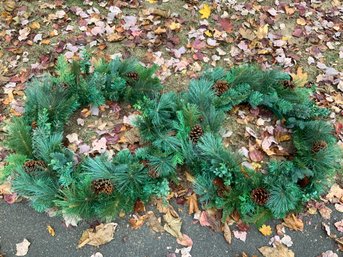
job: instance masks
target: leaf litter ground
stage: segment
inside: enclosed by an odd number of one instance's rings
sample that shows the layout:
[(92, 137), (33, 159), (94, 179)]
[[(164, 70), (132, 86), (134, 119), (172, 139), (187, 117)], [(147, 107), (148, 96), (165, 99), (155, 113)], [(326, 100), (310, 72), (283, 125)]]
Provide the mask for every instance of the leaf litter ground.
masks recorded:
[[(332, 109), (331, 117), (341, 144), (343, 136), (342, 114), (343, 100), (342, 64), (343, 50), (341, 35), (342, 22), (339, 16), (343, 13), (338, 1), (323, 2), (319, 1), (304, 2), (292, 1), (233, 1), (206, 3), (199, 1), (99, 1), (57, 0), (47, 3), (39, 1), (17, 1), (5, 0), (0, 8), (2, 21), (0, 29), (1, 39), (0, 55), (1, 109), (0, 118), (2, 122), (1, 131), (11, 116), (19, 116), (23, 111), (23, 92), (26, 82), (33, 76), (50, 70), (59, 54), (63, 54), (69, 59), (78, 59), (81, 51), (85, 46), (94, 56), (109, 59), (118, 56), (125, 58), (132, 56), (138, 58), (148, 65), (154, 63), (160, 65), (158, 76), (163, 80), (167, 90), (180, 91), (186, 87), (190, 78), (196, 77), (205, 68), (218, 65), (225, 67), (248, 62), (255, 62), (265, 67), (278, 66), (293, 74), (293, 79), (301, 81), (304, 86), (315, 82), (319, 87), (314, 97), (318, 104)], [(130, 107), (109, 103), (97, 109), (89, 107), (82, 110), (71, 119), (65, 143), (72, 149), (82, 154), (94, 155), (107, 150), (111, 155), (123, 148), (134, 149), (140, 145), (138, 132), (130, 124), (136, 112)], [(270, 158), (279, 158), (292, 153), (292, 146), (287, 143), (291, 135), (275, 118), (261, 109), (252, 109), (246, 106), (240, 106), (227, 116), (225, 130), (221, 132), (227, 145), (240, 150), (246, 158), (246, 165), (263, 172), (264, 164)], [(254, 230), (241, 223), (237, 216), (224, 225), (226, 241), (247, 241)], [(318, 203), (309, 203), (308, 213), (319, 212), (324, 219), (330, 220), (331, 209), (342, 212), (342, 197), (331, 196)], [(195, 210), (193, 195), (186, 182), (174, 188), (172, 196), (176, 204), (175, 209), (177, 213), (190, 204)], [(216, 212), (195, 211), (194, 222), (221, 231)], [(328, 231), (327, 224), (319, 231), (338, 243), (330, 248), (335, 252), (338, 246), (342, 247), (340, 223), (336, 220), (337, 226)], [(288, 238), (278, 233), (272, 228), (273, 235), (280, 236), (275, 241), (292, 248)], [(151, 217), (151, 212), (132, 217), (143, 224)], [(16, 201), (4, 193), (7, 186), (2, 185), (0, 192), (8, 203)], [(287, 256), (288, 251), (276, 244), (268, 255), (278, 250)], [(1, 166), (7, 153), (5, 148), (0, 148)], [(269, 227), (264, 226), (261, 233), (269, 236)], [(248, 254), (258, 254), (257, 249), (260, 245), (256, 245)], [(177, 255), (187, 256), (190, 251), (186, 249)], [(323, 250), (322, 256), (336, 256)], [(238, 251), (227, 251), (237, 254), (243, 252), (244, 246)], [(191, 240), (196, 241), (200, 235), (193, 235)], [(25, 237), (24, 233), (17, 243), (22, 242)], [(342, 178), (337, 178), (338, 183), (342, 186)], [(300, 223), (295, 216), (293, 223)], [(164, 255), (164, 251), (155, 256)], [(170, 218), (165, 222), (170, 225)], [(317, 234), (308, 236), (316, 238)], [(334, 204), (327, 207), (328, 202)]]

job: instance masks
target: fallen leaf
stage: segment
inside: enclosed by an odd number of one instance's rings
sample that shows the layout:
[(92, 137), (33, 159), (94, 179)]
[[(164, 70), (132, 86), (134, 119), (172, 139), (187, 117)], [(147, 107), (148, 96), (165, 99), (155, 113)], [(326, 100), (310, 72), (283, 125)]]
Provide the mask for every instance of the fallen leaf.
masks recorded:
[(0, 185), (0, 195), (12, 194), (11, 189), (11, 183), (7, 181), (7, 182), (4, 183)]
[(232, 240), (232, 234), (229, 226), (227, 222), (225, 222), (223, 227), (224, 237), (227, 242), (229, 243), (227, 244), (231, 244)]
[(184, 246), (189, 247), (191, 247), (193, 245), (193, 241), (192, 240), (188, 235), (184, 234), (182, 234), (182, 236), (178, 238), (177, 239), (177, 243)]
[(247, 232), (243, 231), (240, 231), (234, 230), (233, 233), (235, 237), (236, 238), (244, 242), (246, 241)]
[(334, 224), (337, 229), (339, 232), (343, 232), (343, 220), (339, 221), (335, 223)]
[(25, 239), (20, 243), (16, 244), (16, 256), (25, 256), (27, 254), (29, 247), (31, 243), (26, 239)]
[(190, 196), (189, 196), (187, 200), (189, 205), (189, 214), (197, 213), (199, 210), (198, 204), (197, 197), (195, 193), (194, 193)]
[(303, 231), (304, 226), (303, 221), (299, 219), (292, 213), (293, 214), (289, 214), (287, 217), (283, 219), (284, 221), (283, 225), (293, 230), (299, 231)]
[(226, 32), (231, 33), (233, 29), (233, 25), (230, 20), (231, 19), (225, 18), (221, 18), (220, 17), (219, 22), (222, 27)]
[(80, 218), (75, 216), (71, 216), (64, 214), (63, 213), (63, 217), (66, 227), (72, 226), (76, 227), (78, 222), (82, 219)]
[(268, 24), (263, 25), (265, 26), (260, 26), (255, 33), (258, 39), (262, 39), (267, 37), (268, 33), (269, 24), (268, 26)]
[(239, 34), (243, 37), (241, 38), (247, 39), (251, 41), (253, 41), (256, 37), (255, 33), (251, 30), (249, 29), (245, 29), (241, 27), (239, 30)]
[(138, 213), (140, 212), (144, 212), (146, 211), (145, 207), (144, 202), (139, 199), (135, 202), (134, 207), (134, 212)]
[(55, 230), (53, 229), (54, 228), (49, 225), (47, 227), (47, 229), (49, 234), (53, 237), (55, 236)]
[(325, 206), (322, 206), (319, 210), (320, 215), (325, 219), (330, 219), (332, 211), (331, 209), (324, 205)]
[(129, 224), (130, 224), (132, 229), (137, 229), (141, 228), (144, 224), (145, 220), (145, 216), (140, 216), (134, 215), (133, 217), (129, 219)]
[(182, 222), (175, 210), (170, 207), (169, 207), (167, 212), (163, 217), (166, 223), (164, 226), (164, 229), (173, 236), (177, 238), (181, 238), (182, 236), (181, 230)]
[(329, 193), (327, 194), (325, 198), (331, 202), (332, 202), (336, 199), (338, 199), (338, 201), (343, 198), (343, 190), (338, 184), (334, 184), (330, 189)]
[(13, 0), (5, 0), (3, 3), (3, 8), (8, 12), (12, 12), (16, 7), (16, 2)]
[(329, 250), (327, 251), (322, 253), (321, 256), (322, 257), (338, 257), (338, 255), (331, 250)]
[(114, 236), (114, 233), (118, 224), (116, 223), (109, 223), (105, 224), (101, 223), (100, 225), (96, 226), (95, 230), (91, 228), (84, 231), (79, 241), (78, 248), (80, 248), (86, 245), (87, 244), (94, 246), (99, 246), (107, 243), (113, 240)]
[(343, 212), (343, 204), (335, 204), (335, 209), (339, 212)]
[(99, 252), (94, 253), (96, 254), (91, 255), (91, 257), (103, 257), (103, 254)]
[(206, 211), (202, 211), (200, 215), (199, 221), (201, 226), (211, 226), (211, 225), (208, 221), (207, 215)]
[(280, 242), (288, 247), (291, 247), (293, 244), (293, 242), (290, 236), (289, 235), (285, 235), (280, 241)]
[(269, 225), (267, 226), (263, 224), (262, 227), (259, 228), (259, 230), (264, 236), (268, 236), (272, 234), (272, 230), (270, 226)]
[(211, 13), (211, 7), (207, 4), (203, 4), (202, 8), (199, 11), (200, 14), (202, 14), (201, 19), (205, 19), (209, 18), (209, 17)]
[(161, 233), (165, 231), (160, 221), (155, 215), (152, 211), (149, 211), (146, 216), (146, 221), (149, 228), (158, 233)]
[(280, 243), (276, 243), (276, 247), (270, 247), (268, 246), (260, 247), (259, 250), (263, 256), (268, 257), (293, 257), (295, 256), (293, 252), (294, 251), (289, 250), (287, 247)]
[(298, 67), (297, 72), (296, 74), (292, 73), (291, 74), (293, 81), (294, 84), (299, 87), (303, 87), (308, 81), (308, 74), (305, 72), (304, 74), (302, 68), (300, 67)]

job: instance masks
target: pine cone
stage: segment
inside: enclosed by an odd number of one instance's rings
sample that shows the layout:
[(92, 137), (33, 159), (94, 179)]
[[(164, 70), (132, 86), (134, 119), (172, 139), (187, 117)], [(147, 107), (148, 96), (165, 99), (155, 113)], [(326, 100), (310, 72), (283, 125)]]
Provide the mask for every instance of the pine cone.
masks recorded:
[(114, 189), (114, 187), (112, 183), (109, 179), (97, 179), (99, 180), (94, 180), (92, 183), (92, 190), (97, 194), (103, 193), (108, 195), (112, 193)]
[(315, 153), (319, 152), (321, 150), (326, 148), (327, 147), (327, 143), (323, 140), (319, 140), (321, 141), (317, 141), (313, 143), (312, 148), (312, 152)]
[(36, 129), (37, 127), (37, 122), (35, 121), (34, 120), (31, 124), (32, 129)]
[(24, 169), (26, 173), (30, 173), (37, 169), (45, 169), (47, 167), (44, 161), (38, 160), (29, 160), (24, 163)]
[(304, 176), (304, 178), (297, 181), (297, 183), (301, 188), (305, 188), (310, 182), (310, 179), (306, 176)]
[(252, 200), (259, 205), (264, 205), (267, 201), (269, 197), (269, 195), (266, 189), (262, 188), (257, 188), (253, 190), (252, 189), (251, 196)]
[(293, 89), (297, 86), (293, 83), (292, 78), (291, 80), (287, 80), (283, 81), (283, 84), (284, 88)]
[(194, 142), (192, 143), (197, 143), (200, 138), (203, 134), (203, 131), (200, 125), (195, 125), (191, 130), (189, 135), (191, 140)]
[(154, 169), (150, 169), (148, 172), (148, 175), (152, 178), (158, 178), (159, 177), (159, 173), (155, 170)]
[(219, 96), (223, 94), (228, 90), (229, 86), (229, 85), (226, 81), (222, 80), (218, 80), (212, 87), (212, 88), (215, 92), (216, 95)]
[(127, 77), (133, 80), (138, 80), (139, 78), (139, 77), (138, 73), (134, 72), (128, 72), (127, 75)]

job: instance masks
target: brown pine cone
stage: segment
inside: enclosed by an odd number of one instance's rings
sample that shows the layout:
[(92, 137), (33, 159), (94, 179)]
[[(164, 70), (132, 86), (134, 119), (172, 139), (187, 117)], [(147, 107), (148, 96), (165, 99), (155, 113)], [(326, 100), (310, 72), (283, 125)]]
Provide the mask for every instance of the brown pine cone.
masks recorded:
[(192, 143), (197, 143), (200, 138), (203, 134), (203, 130), (199, 124), (198, 124), (194, 126), (191, 130), (189, 135), (191, 140), (194, 142)]
[(134, 72), (128, 72), (127, 75), (127, 77), (133, 80), (138, 80), (139, 78), (139, 77), (138, 73)]
[(252, 189), (251, 196), (252, 200), (259, 205), (264, 205), (267, 201), (269, 197), (269, 195), (266, 189), (264, 188), (257, 188), (253, 190)]
[(321, 150), (326, 148), (327, 147), (327, 143), (323, 140), (319, 140), (321, 141), (317, 141), (313, 143), (312, 147), (312, 151), (313, 153), (317, 153)]
[(103, 193), (108, 195), (112, 193), (114, 189), (114, 187), (112, 183), (109, 179), (97, 179), (99, 180), (94, 180), (92, 183), (92, 190), (97, 194)]
[(291, 80), (287, 80), (283, 81), (283, 84), (284, 88), (293, 89), (297, 86), (293, 83), (292, 78)]
[(212, 87), (212, 88), (215, 92), (216, 95), (219, 96), (223, 94), (228, 90), (229, 86), (229, 85), (226, 81), (222, 80), (218, 80)]
[(25, 172), (30, 173), (37, 169), (43, 169), (47, 168), (47, 167), (44, 161), (38, 160), (29, 160), (25, 162), (23, 166), (24, 166), (24, 168)]
[(305, 188), (310, 182), (310, 180), (307, 176), (303, 176), (305, 177), (297, 181), (297, 183), (301, 188)]

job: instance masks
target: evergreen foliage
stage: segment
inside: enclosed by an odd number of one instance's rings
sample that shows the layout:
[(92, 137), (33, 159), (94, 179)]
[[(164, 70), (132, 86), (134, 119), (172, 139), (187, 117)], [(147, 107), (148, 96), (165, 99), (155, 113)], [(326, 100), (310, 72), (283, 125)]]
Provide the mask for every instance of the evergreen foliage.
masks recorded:
[[(332, 177), (340, 168), (340, 152), (336, 145), (336, 140), (332, 133), (332, 127), (324, 119), (329, 111), (318, 107), (310, 98), (314, 89), (284, 87), (285, 81), (291, 83), (289, 74), (276, 70), (263, 70), (256, 66), (245, 65), (226, 70), (218, 68), (208, 70), (197, 80), (191, 80), (188, 90), (179, 94), (172, 92), (162, 94), (159, 79), (153, 75), (157, 67), (147, 68), (132, 59), (122, 61), (117, 58), (109, 62), (101, 60), (93, 64), (88, 53), (84, 53), (83, 58), (70, 64), (62, 57), (58, 58), (56, 75), (34, 80), (28, 86), (26, 92), (27, 99), (23, 118), (16, 118), (8, 128), (7, 146), (16, 153), (7, 158), (9, 165), (5, 167), (5, 175), (12, 171), (13, 186), (17, 193), (30, 199), (34, 208), (40, 212), (53, 207), (61, 213), (88, 219), (94, 217), (105, 220), (110, 220), (122, 211), (130, 211), (137, 200), (148, 201), (151, 196), (167, 198), (169, 191), (169, 181), (178, 182), (178, 168), (184, 164), (195, 177), (194, 188), (204, 206), (223, 209), (223, 219), (237, 210), (245, 221), (261, 224), (271, 217), (281, 218), (291, 211), (298, 210), (304, 202), (320, 196), (332, 182)], [(80, 105), (100, 105), (108, 100), (129, 102), (141, 110), (141, 114), (136, 123), (145, 146), (132, 153), (128, 150), (119, 151), (111, 158), (104, 154), (94, 157), (87, 157), (78, 162), (76, 156), (62, 145), (63, 128), (70, 116)], [(224, 147), (219, 131), (226, 112), (242, 102), (254, 107), (263, 106), (271, 110), (279, 119), (284, 119), (288, 127), (293, 129), (293, 143), (297, 153), (292, 161), (272, 161), (267, 166), (267, 175), (245, 168), (242, 158), (231, 150)], [(26, 160), (43, 161), (46, 165), (28, 172), (22, 167)], [(94, 190), (94, 184), (100, 181), (106, 182), (110, 190)], [(263, 201), (257, 200), (255, 192), (259, 192), (263, 188)], [(305, 179), (309, 180), (305, 186), (299, 183)]]

